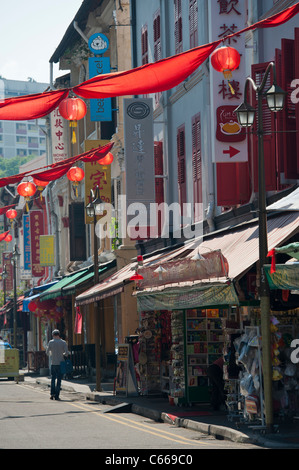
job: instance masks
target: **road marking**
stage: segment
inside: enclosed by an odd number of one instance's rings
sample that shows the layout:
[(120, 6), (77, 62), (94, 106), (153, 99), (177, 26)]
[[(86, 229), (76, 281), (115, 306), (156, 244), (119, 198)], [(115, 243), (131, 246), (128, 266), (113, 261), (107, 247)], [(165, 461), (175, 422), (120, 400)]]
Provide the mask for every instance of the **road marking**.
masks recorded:
[[(165, 431), (160, 430), (159, 432), (153, 431), (151, 427), (143, 423), (136, 423), (136, 425), (132, 424), (132, 420), (129, 419), (122, 416), (114, 417), (109, 416), (105, 414), (104, 415), (102, 410), (93, 410), (87, 405), (70, 402), (63, 402), (85, 411), (87, 411), (98, 416), (117, 423), (140, 431), (140, 426), (144, 428), (144, 432), (146, 432), (157, 437), (163, 438), (170, 441), (178, 443), (187, 445), (191, 445), (197, 447), (201, 445), (217, 445), (217, 443), (211, 442), (205, 442), (198, 439), (195, 443), (193, 440), (186, 438), (182, 436), (177, 436), (174, 438), (172, 433)], [(18, 386), (25, 388), (31, 385), (31, 389), (36, 392), (44, 395), (50, 392), (43, 390), (39, 390), (34, 387), (30, 384), (26, 385), (22, 385), (18, 384)]]
[(182, 436), (177, 436), (174, 438), (172, 433), (165, 431), (160, 430), (159, 432), (154, 432), (151, 427), (139, 422), (133, 425), (131, 420), (122, 416), (114, 417), (108, 416), (99, 411), (90, 409), (87, 405), (70, 403), (71, 405), (76, 407), (80, 409), (88, 411), (101, 417), (109, 420), (140, 431), (140, 426), (145, 427), (144, 431), (157, 437), (163, 438), (169, 440), (173, 442), (189, 445), (197, 446), (202, 445), (210, 445), (211, 443), (207, 443), (202, 441), (198, 441), (194, 442), (193, 440), (186, 438)]

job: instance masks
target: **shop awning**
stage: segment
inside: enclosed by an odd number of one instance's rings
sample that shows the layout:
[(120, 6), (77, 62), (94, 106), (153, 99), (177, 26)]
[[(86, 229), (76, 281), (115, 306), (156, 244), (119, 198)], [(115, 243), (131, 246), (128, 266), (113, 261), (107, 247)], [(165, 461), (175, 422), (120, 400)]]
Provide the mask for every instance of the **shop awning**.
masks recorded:
[(286, 290), (299, 290), (299, 262), (295, 262), (290, 264), (276, 264), (276, 271), (271, 273), (271, 265), (265, 265), (264, 267), (268, 282), (271, 290), (277, 289)]
[(58, 281), (56, 280), (49, 283), (34, 287), (31, 290), (28, 297), (25, 297), (23, 300), (23, 311), (25, 312), (29, 312), (29, 310), (28, 306), (31, 301), (35, 299), (39, 298), (40, 294), (44, 291), (55, 285)]
[[(134, 272), (137, 262), (132, 262), (104, 280), (76, 297), (76, 305), (85, 305), (117, 294), (123, 292), (125, 284), (132, 282), (130, 279)], [(191, 249), (185, 245), (178, 248), (166, 251), (164, 253), (154, 254), (143, 262), (145, 265), (150, 266), (153, 264), (158, 264), (181, 256), (185, 256)]]
[(137, 300), (138, 310), (142, 311), (184, 309), (189, 308), (196, 308), (199, 306), (205, 307), (209, 306), (210, 307), (222, 305), (238, 305), (239, 301), (233, 284), (219, 283), (204, 285), (201, 283), (190, 286), (168, 287), (162, 290), (146, 291), (137, 292)]
[[(62, 295), (71, 295), (75, 294), (77, 289), (82, 287), (86, 282), (94, 280), (94, 272), (92, 269), (92, 271), (85, 275), (73, 281), (69, 284), (62, 288)], [(116, 260), (113, 260), (113, 261), (103, 264), (99, 267), (99, 276), (101, 276), (109, 270), (115, 267), (116, 265)]]
[[(253, 221), (249, 222), (227, 229), (221, 230), (215, 235), (211, 234), (204, 237), (204, 241), (197, 246), (195, 240), (193, 251), (186, 256), (191, 258), (198, 252), (202, 254), (208, 251), (219, 249), (228, 262), (229, 269), (228, 273), (229, 279), (237, 279), (241, 277), (259, 260), (259, 231), (257, 218)], [(267, 225), (268, 237), (268, 251), (282, 244), (296, 233), (299, 228), (299, 212), (285, 212), (285, 213), (268, 217)]]
[(297, 188), (287, 196), (284, 197), (272, 204), (268, 206), (267, 207), (267, 211), (299, 211), (299, 188)]
[(89, 268), (85, 268), (85, 269), (80, 270), (66, 276), (60, 280), (54, 285), (48, 289), (40, 295), (40, 301), (43, 301), (59, 297), (62, 295), (62, 288), (68, 285), (78, 279), (86, 275), (89, 270)]

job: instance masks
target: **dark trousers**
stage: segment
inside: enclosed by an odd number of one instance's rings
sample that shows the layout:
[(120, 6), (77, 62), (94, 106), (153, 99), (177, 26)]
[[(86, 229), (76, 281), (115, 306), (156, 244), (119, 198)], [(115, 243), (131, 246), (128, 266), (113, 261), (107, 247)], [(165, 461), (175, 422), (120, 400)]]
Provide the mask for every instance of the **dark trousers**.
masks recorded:
[(211, 396), (211, 404), (214, 410), (218, 410), (221, 405), (225, 403), (224, 383), (223, 376), (223, 371), (217, 364), (212, 364), (207, 370), (207, 375), (211, 382), (212, 387)]
[(60, 365), (51, 365), (51, 390), (50, 392), (51, 396), (55, 396), (55, 398), (59, 398), (59, 396), (61, 385), (62, 376), (61, 371)]

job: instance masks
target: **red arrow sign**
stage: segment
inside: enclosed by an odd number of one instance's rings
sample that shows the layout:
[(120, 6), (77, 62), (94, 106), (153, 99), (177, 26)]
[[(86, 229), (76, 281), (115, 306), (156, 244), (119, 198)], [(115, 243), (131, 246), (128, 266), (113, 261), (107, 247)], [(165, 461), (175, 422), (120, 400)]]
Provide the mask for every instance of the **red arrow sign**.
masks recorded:
[(240, 154), (240, 150), (235, 149), (235, 148), (230, 146), (229, 149), (230, 150), (224, 150), (223, 153), (225, 154), (229, 154), (230, 158), (232, 158), (238, 154), (239, 152)]

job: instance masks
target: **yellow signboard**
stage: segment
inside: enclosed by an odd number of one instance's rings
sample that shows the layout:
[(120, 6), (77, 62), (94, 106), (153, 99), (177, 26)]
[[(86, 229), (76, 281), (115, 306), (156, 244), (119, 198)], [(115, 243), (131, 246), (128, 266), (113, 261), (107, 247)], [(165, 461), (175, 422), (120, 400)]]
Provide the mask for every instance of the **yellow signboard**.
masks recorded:
[(54, 235), (41, 235), (40, 238), (40, 265), (43, 266), (54, 266), (55, 264), (55, 252), (54, 248), (55, 244)]
[[(107, 203), (111, 203), (111, 165), (101, 165), (97, 162), (93, 162), (89, 163), (85, 163), (85, 206), (90, 202), (90, 191), (91, 189), (95, 192), (97, 186), (99, 187), (100, 197), (102, 201)], [(104, 146), (111, 141), (105, 140), (85, 140), (85, 152), (91, 150), (100, 146)], [(93, 219), (85, 215), (85, 221), (88, 225), (88, 223), (93, 223)]]
[(4, 352), (4, 362), (0, 361), (0, 377), (11, 377), (18, 376), (19, 374), (19, 350), (17, 349), (5, 349)]

